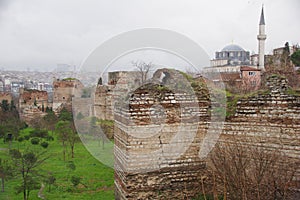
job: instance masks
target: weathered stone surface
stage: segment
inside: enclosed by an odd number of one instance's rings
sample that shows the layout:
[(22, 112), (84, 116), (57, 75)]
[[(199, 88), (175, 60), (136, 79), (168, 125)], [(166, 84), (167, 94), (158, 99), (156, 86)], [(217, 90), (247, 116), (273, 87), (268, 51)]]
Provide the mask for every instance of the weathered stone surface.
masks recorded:
[(202, 170), (205, 166), (205, 162), (198, 157), (199, 148), (206, 133), (207, 125), (206, 121), (209, 117), (208, 110), (210, 105), (208, 101), (198, 100), (197, 96), (185, 92), (179, 93), (175, 93), (167, 87), (163, 87), (158, 84), (147, 84), (142, 87), (137, 89), (129, 98), (128, 105), (115, 107), (114, 111), (115, 123), (115, 173), (116, 199), (168, 199), (172, 198), (179, 199), (191, 198), (197, 195), (200, 188)]
[[(209, 99), (196, 101), (200, 109), (195, 109), (195, 104), (186, 102), (193, 102), (186, 94), (169, 92), (159, 97), (151, 95), (145, 90), (140, 90), (129, 98), (129, 109), (121, 106), (115, 110), (116, 127), (115, 132), (115, 173), (116, 199), (189, 199), (198, 194), (201, 189), (202, 170), (205, 166), (205, 160), (200, 160), (198, 154), (209, 125)], [(263, 94), (238, 101), (235, 116), (226, 121), (218, 142), (223, 143), (231, 143), (233, 139), (238, 137), (246, 146), (252, 145), (261, 147), (271, 150), (280, 150), (292, 159), (300, 159), (300, 118), (299, 97), (285, 94), (285, 81), (281, 79), (277, 83), (275, 78), (271, 80), (276, 82), (274, 86), (270, 85), (271, 90), (270, 94)], [(180, 156), (176, 157), (176, 151), (163, 151), (178, 132), (180, 125), (184, 127), (183, 135), (188, 136), (180, 138), (174, 146), (179, 148), (181, 144), (186, 147)], [(162, 128), (159, 124), (152, 123), (151, 113), (154, 103), (159, 104), (162, 111), (160, 120), (166, 122)], [(218, 130), (210, 129), (212, 133), (218, 134)], [(197, 120), (191, 120), (191, 112)], [(188, 135), (195, 131), (196, 135)], [(193, 137), (192, 142), (188, 140)], [(171, 99), (176, 101), (170, 102)]]
[(77, 79), (69, 78), (70, 79), (55, 80), (53, 83), (53, 109), (55, 112), (59, 112), (61, 107), (65, 107), (70, 110), (71, 110), (72, 106), (72, 98), (75, 97), (81, 97), (82, 90), (84, 87), (82, 83), (78, 80)]
[(42, 117), (47, 114), (45, 112), (47, 107), (51, 107), (51, 104), (49, 104), (48, 99), (48, 94), (46, 91), (32, 90), (28, 90), (21, 88), (20, 91), (19, 101), (18, 105), (20, 118), (26, 122), (27, 124), (31, 125), (32, 120), (37, 119)]

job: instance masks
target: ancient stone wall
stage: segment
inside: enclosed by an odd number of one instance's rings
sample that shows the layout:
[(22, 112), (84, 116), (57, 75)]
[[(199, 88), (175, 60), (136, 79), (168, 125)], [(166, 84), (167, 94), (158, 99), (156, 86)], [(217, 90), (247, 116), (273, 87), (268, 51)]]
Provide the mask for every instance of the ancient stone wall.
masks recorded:
[(281, 150), (288, 156), (292, 158), (299, 159), (300, 155), (300, 96), (295, 95), (291, 95), (287, 93), (288, 86), (285, 78), (277, 76), (272, 76), (268, 78), (266, 85), (267, 85), (268, 89), (264, 94), (259, 94), (241, 99), (237, 102), (237, 107), (235, 115), (229, 120), (225, 124), (224, 130), (222, 134), (223, 138), (225, 138), (224, 142), (228, 141), (231, 135), (233, 135), (242, 137), (245, 141), (249, 141), (249, 145), (261, 146), (265, 148)]
[(139, 72), (133, 71), (118, 71), (114, 72), (109, 72), (108, 75), (108, 83), (107, 85), (103, 85), (101, 81), (101, 83), (97, 85), (95, 93), (94, 104), (94, 111), (95, 116), (101, 119), (108, 120), (112, 120), (114, 119), (113, 112), (114, 103), (116, 99), (118, 99), (124, 94), (134, 87), (138, 87), (140, 83), (140, 77)]
[(94, 112), (95, 116), (101, 119), (109, 120), (113, 120), (113, 115), (112, 98), (113, 94), (111, 85), (98, 85), (95, 92), (94, 107)]
[(204, 169), (205, 163), (198, 156), (199, 148), (207, 128), (206, 122), (209, 117), (208, 111), (209, 107), (208, 99), (200, 104), (196, 96), (188, 93), (175, 93), (168, 89), (156, 84), (148, 84), (134, 91), (129, 100), (129, 104), (116, 103), (115, 112), (115, 173), (116, 199), (169, 199), (173, 198), (178, 199), (191, 198), (197, 195), (200, 189), (201, 177), (201, 170)]
[(48, 105), (48, 95), (46, 91), (32, 90), (21, 89), (20, 91), (19, 102), (19, 107), (21, 110), (25, 108), (30, 106), (34, 106), (35, 103), (37, 105), (35, 106), (41, 109), (43, 105), (44, 106), (45, 110)]
[[(130, 97), (128, 103), (123, 105), (120, 103), (115, 111), (115, 175), (116, 199), (189, 199), (196, 196), (201, 190), (201, 179), (203, 175), (201, 171), (205, 166), (205, 160), (201, 160), (198, 155), (203, 139), (207, 134), (210, 119), (209, 112), (210, 100), (203, 94), (197, 101), (185, 93), (175, 93), (156, 86), (156, 89), (152, 87), (138, 89)], [(287, 94), (287, 81), (283, 78), (274, 76), (269, 78), (267, 82), (268, 91), (241, 99), (237, 104), (236, 114), (225, 122), (218, 142), (226, 144), (231, 143), (238, 137), (246, 146), (250, 145), (272, 150), (282, 151), (289, 158), (297, 160), (300, 156), (300, 96)], [(185, 137), (178, 139), (172, 149), (172, 138), (176, 138), (178, 133)], [(194, 118), (189, 118), (188, 113), (195, 112)], [(178, 157), (181, 147), (186, 147)], [(199, 106), (197, 110), (195, 101)], [(189, 138), (194, 138), (190, 142)], [(193, 132), (197, 133), (191, 136)]]
[(82, 83), (79, 80), (71, 78), (67, 78), (69, 79), (55, 80), (53, 83), (53, 109), (54, 111), (59, 110), (62, 106), (67, 107), (70, 111), (72, 107), (72, 98), (75, 97), (81, 97), (82, 90), (84, 87)]
[(48, 94), (46, 91), (32, 90), (27, 90), (22, 88), (21, 90), (20, 88), (19, 105), (19, 112), (20, 118), (28, 124), (31, 125), (32, 121), (35, 119), (41, 118), (47, 114), (45, 112), (47, 107), (51, 107), (51, 104), (48, 103)]
[(29, 125), (33, 125), (34, 121), (43, 117), (48, 113), (41, 111), (41, 109), (37, 107), (33, 106), (28, 106), (30, 107), (26, 107), (21, 110), (20, 111), (19, 113), (20, 119), (27, 123)]

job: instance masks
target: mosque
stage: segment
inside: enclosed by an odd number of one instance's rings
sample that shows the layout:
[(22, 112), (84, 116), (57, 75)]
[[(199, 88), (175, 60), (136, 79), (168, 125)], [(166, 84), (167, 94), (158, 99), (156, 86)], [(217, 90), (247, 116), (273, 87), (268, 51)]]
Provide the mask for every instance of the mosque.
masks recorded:
[(262, 9), (259, 24), (259, 33), (257, 37), (258, 41), (258, 53), (250, 56), (250, 52), (245, 50), (240, 46), (236, 44), (232, 44), (225, 46), (222, 50), (215, 53), (215, 58), (211, 60), (211, 66), (206, 68), (205, 71), (216, 72), (239, 72), (241, 66), (245, 66), (252, 67), (256, 69), (264, 70), (264, 54), (266, 36), (265, 33), (265, 26), (264, 11), (262, 7)]
[(210, 67), (204, 68), (204, 72), (214, 73), (215, 72), (220, 75), (213, 81), (218, 82), (222, 81), (225, 82), (235, 82), (237, 87), (241, 84), (248, 87), (247, 83), (252, 85), (253, 89), (257, 89), (260, 85), (261, 73), (265, 71), (264, 63), (265, 51), (265, 39), (266, 41), (265, 27), (264, 10), (262, 6), (262, 8), (259, 23), (259, 32), (257, 36), (258, 42), (258, 54), (250, 55), (250, 52), (245, 50), (240, 46), (236, 44), (232, 44), (225, 46), (222, 50), (215, 53), (215, 58), (211, 60)]

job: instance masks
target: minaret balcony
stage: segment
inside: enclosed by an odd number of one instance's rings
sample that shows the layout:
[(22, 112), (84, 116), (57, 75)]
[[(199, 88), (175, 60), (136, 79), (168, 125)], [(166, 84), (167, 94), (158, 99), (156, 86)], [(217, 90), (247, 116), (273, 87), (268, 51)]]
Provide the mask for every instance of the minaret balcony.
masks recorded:
[(266, 40), (266, 35), (257, 35), (257, 39), (260, 40)]

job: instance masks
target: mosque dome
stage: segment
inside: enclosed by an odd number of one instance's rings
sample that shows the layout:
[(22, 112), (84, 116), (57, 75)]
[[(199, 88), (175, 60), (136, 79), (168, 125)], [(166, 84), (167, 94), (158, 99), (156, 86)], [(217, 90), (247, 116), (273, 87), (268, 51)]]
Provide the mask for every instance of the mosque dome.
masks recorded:
[[(232, 44), (225, 46), (220, 52), (216, 52), (216, 56), (215, 60), (222, 60), (222, 65), (226, 65), (225, 62), (229, 65), (248, 65), (250, 64), (249, 59), (250, 61), (250, 53), (249, 51), (245, 51), (243, 48), (238, 45), (234, 44)], [(217, 62), (215, 63), (221, 63), (219, 62), (215, 61)]]
[(234, 44), (232, 44), (225, 46), (222, 50), (222, 52), (229, 51), (245, 51), (243, 48), (238, 45)]

